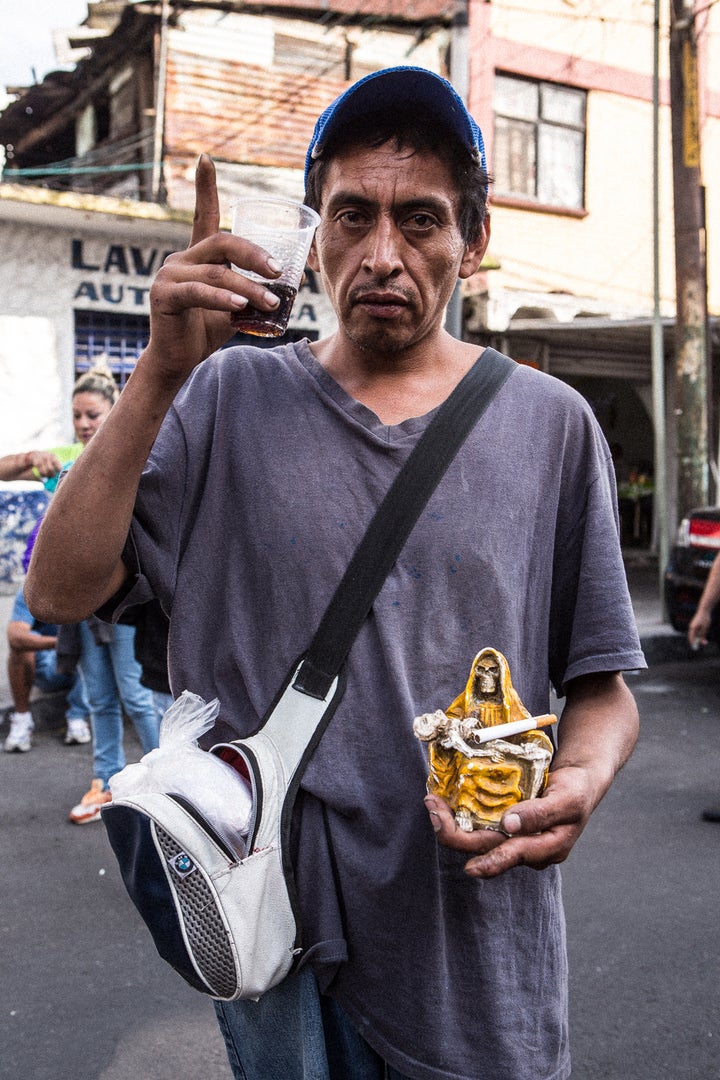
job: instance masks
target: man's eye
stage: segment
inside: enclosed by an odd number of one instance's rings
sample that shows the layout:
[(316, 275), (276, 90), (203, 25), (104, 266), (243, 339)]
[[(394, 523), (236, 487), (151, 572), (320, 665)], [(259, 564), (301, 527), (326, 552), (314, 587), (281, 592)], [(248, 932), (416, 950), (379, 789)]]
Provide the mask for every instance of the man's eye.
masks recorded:
[(359, 227), (364, 226), (367, 222), (367, 216), (362, 212), (354, 210), (347, 210), (342, 212), (338, 216), (338, 220), (343, 224), (349, 227)]
[(437, 223), (437, 219), (433, 216), (427, 213), (417, 213), (406, 219), (405, 228), (418, 232), (425, 232), (430, 230), (435, 227)]

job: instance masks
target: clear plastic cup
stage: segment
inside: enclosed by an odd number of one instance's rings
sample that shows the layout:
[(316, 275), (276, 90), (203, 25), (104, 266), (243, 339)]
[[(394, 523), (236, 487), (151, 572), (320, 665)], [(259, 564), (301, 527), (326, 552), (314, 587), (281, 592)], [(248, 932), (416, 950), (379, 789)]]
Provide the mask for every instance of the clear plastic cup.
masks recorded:
[(240, 267), (232, 268), (254, 281), (262, 282), (265, 288), (280, 298), (280, 305), (272, 311), (263, 311), (249, 303), (242, 311), (233, 313), (232, 322), (238, 331), (256, 336), (279, 337), (285, 333), (291, 310), (301, 282), (314, 233), (320, 219), (315, 211), (301, 203), (279, 198), (249, 197), (236, 200), (232, 205), (232, 233), (261, 246), (284, 268), (280, 277), (269, 279)]

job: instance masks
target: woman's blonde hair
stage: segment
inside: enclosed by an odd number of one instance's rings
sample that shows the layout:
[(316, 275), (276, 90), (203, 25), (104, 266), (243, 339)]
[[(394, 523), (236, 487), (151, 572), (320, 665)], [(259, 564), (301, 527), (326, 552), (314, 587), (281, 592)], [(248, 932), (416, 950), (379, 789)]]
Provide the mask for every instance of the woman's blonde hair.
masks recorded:
[(112, 404), (116, 402), (119, 395), (119, 390), (105, 356), (95, 357), (92, 367), (86, 372), (79, 376), (74, 385), (72, 394), (73, 398), (80, 393), (94, 393), (100, 395)]

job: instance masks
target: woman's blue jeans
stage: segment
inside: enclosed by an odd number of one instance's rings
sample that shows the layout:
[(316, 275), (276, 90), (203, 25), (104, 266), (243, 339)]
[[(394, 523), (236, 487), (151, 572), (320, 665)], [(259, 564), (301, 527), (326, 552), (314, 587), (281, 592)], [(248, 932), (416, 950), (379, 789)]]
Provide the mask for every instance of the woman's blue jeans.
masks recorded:
[(214, 1002), (234, 1080), (372, 1080), (408, 1080), (404, 1076), (387, 1065), (354, 1028), (343, 1012), (329, 997), (320, 994), (312, 970), (304, 968), (261, 997), (258, 1001)]
[(123, 745), (123, 710), (133, 722), (145, 754), (158, 746), (159, 721), (153, 702), (152, 691), (140, 684), (141, 668), (134, 655), (134, 627), (120, 624), (113, 625), (113, 641), (107, 644), (97, 645), (88, 624), (84, 621), (80, 626), (81, 648), (80, 665), (91, 710), (93, 733), (94, 776), (103, 780), (106, 786), (111, 776), (123, 769), (126, 763)]

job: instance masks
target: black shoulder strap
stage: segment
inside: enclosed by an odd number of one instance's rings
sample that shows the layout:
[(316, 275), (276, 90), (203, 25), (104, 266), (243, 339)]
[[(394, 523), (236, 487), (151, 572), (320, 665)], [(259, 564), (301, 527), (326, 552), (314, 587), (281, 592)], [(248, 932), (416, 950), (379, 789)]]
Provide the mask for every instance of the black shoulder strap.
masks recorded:
[(369, 613), (376, 596), (433, 491), (467, 435), (516, 366), (514, 361), (492, 349), (486, 349), (439, 409), (401, 469), (372, 520), (328, 606), (293, 684), (294, 688), (313, 697), (324, 698), (345, 660), (360, 628)]

